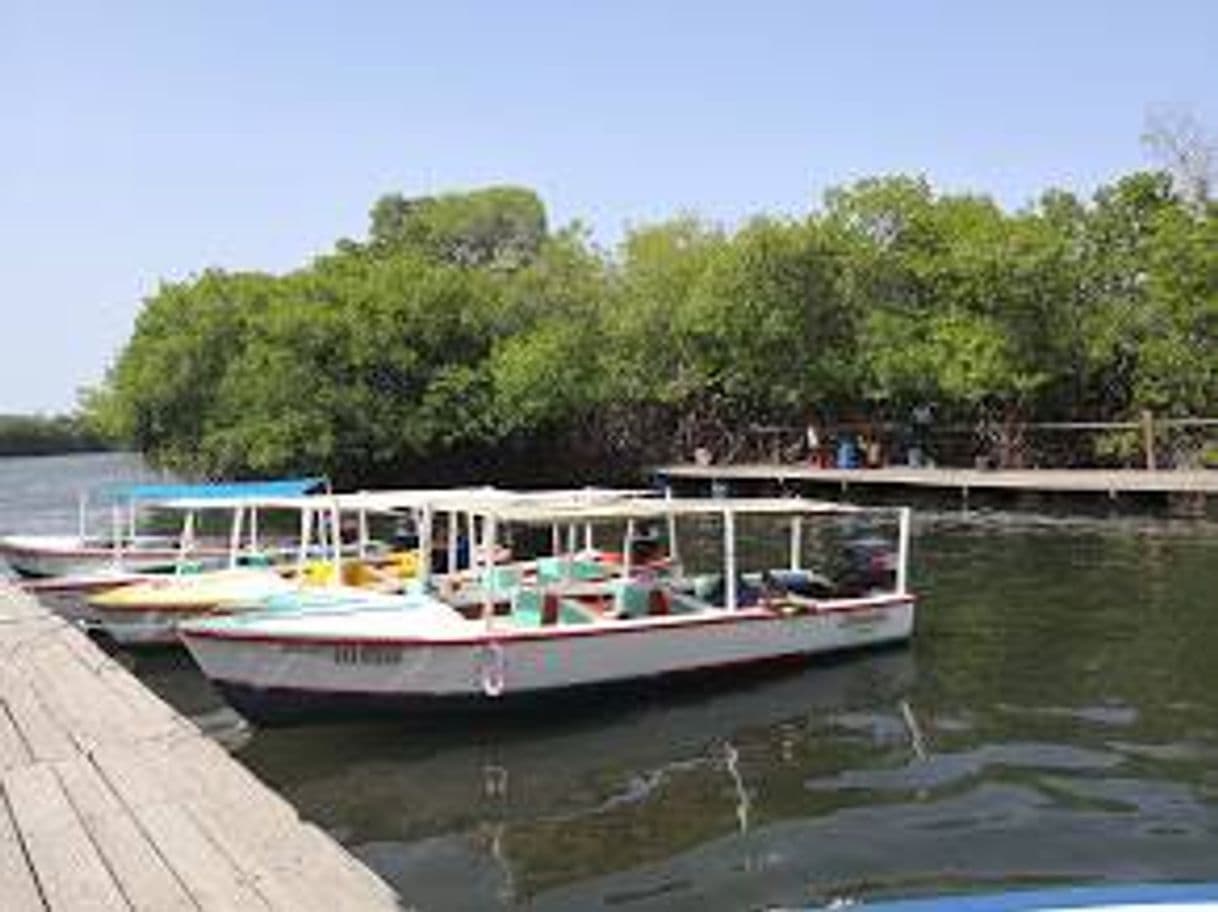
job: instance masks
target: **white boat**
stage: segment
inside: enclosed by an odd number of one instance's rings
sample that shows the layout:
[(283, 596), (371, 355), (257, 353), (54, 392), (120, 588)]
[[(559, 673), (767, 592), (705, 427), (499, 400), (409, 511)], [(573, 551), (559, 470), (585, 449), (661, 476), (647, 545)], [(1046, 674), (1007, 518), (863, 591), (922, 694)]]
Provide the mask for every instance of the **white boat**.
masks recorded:
[[(586, 492), (525, 494), (482, 488), (446, 491), (424, 490), (300, 496), (291, 498), (187, 498), (165, 502), (168, 507), (186, 513), (181, 539), (185, 555), (194, 537), (194, 517), (199, 511), (220, 509), (232, 512), (226, 568), (211, 571), (139, 576), (125, 585), (98, 588), (75, 613), (122, 645), (177, 645), (177, 626), (190, 618), (264, 610), (287, 612), (359, 605), (383, 608), (386, 601), (375, 594), (400, 591), (434, 555), (431, 535), (417, 536), (410, 551), (382, 551), (369, 535), (369, 515), (392, 514), (416, 524), (443, 517), (451, 530), (445, 564), (457, 568), (463, 563), (456, 555), (458, 518), (467, 505), (494, 502), (550, 503), (555, 498), (583, 503), (591, 495)], [(295, 543), (270, 549), (259, 537), (259, 515), (272, 511), (297, 513), (300, 535)], [(354, 541), (343, 541), (344, 518), (355, 520)], [(440, 513), (432, 505), (440, 497), (446, 508)], [(411, 607), (402, 601), (389, 601), (398, 608)]]
[[(172, 571), (178, 556), (178, 545), (175, 539), (165, 536), (108, 537), (69, 535), (18, 534), (0, 537), (0, 554), (16, 574), (28, 578), (55, 578), (69, 576), (88, 576), (104, 570), (119, 567), (132, 572)], [(219, 558), (224, 550), (204, 548), (200, 556)]]
[[(359, 539), (349, 547), (343, 545), (341, 527), (345, 499), (339, 495), (311, 495), (287, 498), (188, 498), (166, 502), (168, 507), (184, 512), (182, 563), (175, 574), (137, 575), (126, 584), (94, 589), (81, 615), (120, 645), (177, 645), (176, 626), (183, 619), (259, 607), (269, 597), (320, 587), (343, 589), (356, 586), (400, 587), (415, 570), (414, 555), (379, 554), (379, 546), (369, 539), (366, 510), (359, 511)], [(188, 560), (198, 512), (217, 509), (232, 512), (226, 563), (220, 570), (190, 565)], [(259, 522), (277, 517), (300, 528), (295, 543), (269, 542), (259, 533)], [(53, 588), (44, 582), (41, 590)]]
[[(285, 558), (285, 550), (270, 540), (259, 538), (259, 510), (294, 509), (302, 497), (268, 497), (265, 491), (301, 487), (313, 483), (308, 479), (295, 482), (239, 483), (224, 485), (176, 485), (136, 486), (129, 502), (154, 506), (160, 514), (182, 514), (181, 528), (177, 536), (160, 536), (160, 548), (133, 547), (116, 536), (117, 547), (97, 550), (108, 559), (92, 567), (85, 561), (76, 572), (22, 578), (20, 586), (61, 617), (86, 626), (97, 624), (97, 613), (91, 602), (113, 591), (141, 585), (156, 585), (190, 576), (192, 581), (199, 572), (237, 566), (278, 564)], [(230, 533), (227, 540), (214, 536), (206, 538), (195, 533), (203, 514), (230, 514)], [(124, 522), (134, 528), (134, 506)], [(190, 496), (169, 497), (169, 493), (190, 492)]]
[[(585, 547), (593, 544), (593, 524), (625, 523), (621, 563), (617, 575), (609, 579), (581, 579), (573, 555), (550, 555), (549, 573), (529, 577), (486, 560), (477, 583), (454, 590), (442, 576), (409, 595), (410, 610), (360, 609), (289, 614), (258, 613), (185, 622), (178, 633), (204, 672), (239, 711), (255, 720), (270, 721), (326, 710), (354, 712), (488, 707), (530, 702), (563, 693), (802, 659), (809, 655), (904, 641), (913, 630), (915, 597), (907, 588), (909, 512), (783, 498), (779, 500), (615, 501), (578, 507), (498, 503), (478, 511), (481, 551), (490, 555), (504, 527), (554, 524), (566, 528), (570, 542), (583, 526)], [(805, 562), (811, 521), (885, 513), (894, 527), (892, 548), (869, 556), (863, 576), (831, 575)], [(789, 520), (783, 568), (741, 573), (736, 532), (742, 520), (755, 517)], [(721, 524), (720, 575), (686, 572), (675, 539), (679, 519)], [(635, 546), (640, 522), (667, 525), (667, 567), (638, 567)]]
[[(106, 535), (89, 533), (89, 497), (83, 493), (78, 500), (78, 528), (76, 534), (16, 534), (0, 536), (0, 555), (17, 575), (29, 578), (50, 578), (68, 576), (92, 577), (101, 572), (125, 571), (139, 573), (173, 570), (180, 558), (180, 541), (172, 536), (141, 533), (139, 526), (142, 515), (150, 508), (164, 508), (167, 502), (180, 499), (239, 498), (297, 496), (320, 486), (325, 479), (308, 478), (217, 484), (137, 484), (108, 486), (93, 497), (108, 502), (110, 509), (110, 529)], [(196, 542), (193, 555), (194, 560), (213, 561), (219, 566), (227, 552), (222, 543)]]

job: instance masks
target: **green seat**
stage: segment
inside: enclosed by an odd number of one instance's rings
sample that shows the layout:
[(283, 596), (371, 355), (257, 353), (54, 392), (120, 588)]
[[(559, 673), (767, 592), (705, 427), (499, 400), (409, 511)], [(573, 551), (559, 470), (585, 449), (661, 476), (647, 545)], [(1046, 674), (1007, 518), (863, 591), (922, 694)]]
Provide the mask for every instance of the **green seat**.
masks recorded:
[(573, 578), (582, 581), (600, 581), (605, 579), (610, 575), (610, 571), (602, 562), (587, 558), (581, 558), (572, 562), (571, 568)]
[(505, 592), (519, 585), (521, 581), (520, 569), (516, 567), (492, 567), (483, 573), (482, 580), (483, 586), (493, 593)]
[(540, 627), (542, 623), (543, 597), (540, 590), (528, 588), (519, 588), (513, 593), (512, 604), (512, 618), (517, 626), (528, 627)]
[[(523, 587), (513, 592), (512, 609), (512, 618), (517, 626), (531, 628), (545, 626), (546, 595), (540, 589)], [(590, 623), (592, 619), (587, 610), (578, 601), (571, 599), (558, 599), (555, 623), (576, 625)]]
[(548, 556), (537, 559), (537, 577), (540, 583), (551, 583), (563, 581), (568, 578), (570, 563), (565, 557)]
[(617, 615), (624, 618), (634, 618), (647, 616), (649, 612), (649, 599), (650, 587), (639, 583), (627, 581), (620, 582), (615, 586), (614, 597), (614, 608)]
[(570, 599), (561, 599), (559, 606), (559, 622), (563, 624), (579, 625), (591, 623), (593, 619), (586, 608), (576, 600)]

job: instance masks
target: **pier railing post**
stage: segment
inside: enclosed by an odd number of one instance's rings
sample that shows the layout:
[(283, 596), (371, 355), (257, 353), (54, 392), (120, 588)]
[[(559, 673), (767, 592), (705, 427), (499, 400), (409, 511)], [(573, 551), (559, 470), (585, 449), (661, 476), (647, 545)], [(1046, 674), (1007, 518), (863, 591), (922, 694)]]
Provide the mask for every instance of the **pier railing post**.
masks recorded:
[(1141, 421), (1143, 436), (1143, 445), (1145, 460), (1145, 466), (1148, 471), (1156, 471), (1154, 419), (1152, 411), (1144, 408), (1141, 413)]

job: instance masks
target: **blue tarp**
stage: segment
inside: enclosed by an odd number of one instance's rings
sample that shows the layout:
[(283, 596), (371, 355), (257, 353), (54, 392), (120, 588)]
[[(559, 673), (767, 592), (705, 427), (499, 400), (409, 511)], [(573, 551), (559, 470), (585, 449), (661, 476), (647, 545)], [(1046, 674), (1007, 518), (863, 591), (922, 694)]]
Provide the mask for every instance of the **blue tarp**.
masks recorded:
[(175, 483), (161, 484), (120, 483), (105, 486), (94, 493), (101, 500), (111, 502), (151, 502), (184, 499), (212, 499), (293, 497), (310, 493), (327, 486), (327, 479), (323, 477), (192, 484)]
[(1119, 910), (1123, 908), (1145, 909), (1149, 907), (1162, 906), (1177, 909), (1218, 909), (1218, 883), (1181, 883), (1149, 884), (1132, 884), (1015, 891), (993, 894), (970, 894), (884, 902), (863, 902), (854, 907), (863, 912), (942, 912), (946, 910), (960, 910), (964, 912), (1042, 912), (1046, 910)]

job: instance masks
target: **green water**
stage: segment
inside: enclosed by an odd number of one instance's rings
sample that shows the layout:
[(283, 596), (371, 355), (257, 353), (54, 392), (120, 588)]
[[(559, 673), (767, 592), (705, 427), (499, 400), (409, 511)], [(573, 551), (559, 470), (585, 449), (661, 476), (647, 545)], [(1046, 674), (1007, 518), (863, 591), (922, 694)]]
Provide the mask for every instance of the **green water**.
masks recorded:
[(705, 691), (582, 707), (511, 724), (317, 726), (275, 731), (250, 730), (224, 709), (181, 655), (142, 656), (133, 662), (138, 673), (237, 751), (238, 758), (394, 884), (407, 906), (423, 909), (754, 909), (893, 895), (1046, 883), (1218, 878), (1218, 528), (1150, 521), (1072, 521), (946, 514), (920, 516), (914, 535), (913, 580), (922, 598), (913, 645)]
[(421, 732), (386, 726), (256, 733), (241, 758), (358, 852), (421, 908), (472, 909), (531, 905), (538, 908), (737, 909), (970, 887), (1070, 881), (1213, 877), (1218, 870), (1218, 678), (1214, 611), (1218, 609), (1218, 536), (1171, 527), (1050, 526), (1042, 529), (942, 522), (920, 525), (916, 542), (916, 582), (924, 598), (912, 648), (854, 658), (711, 693), (603, 708), (521, 726)]

